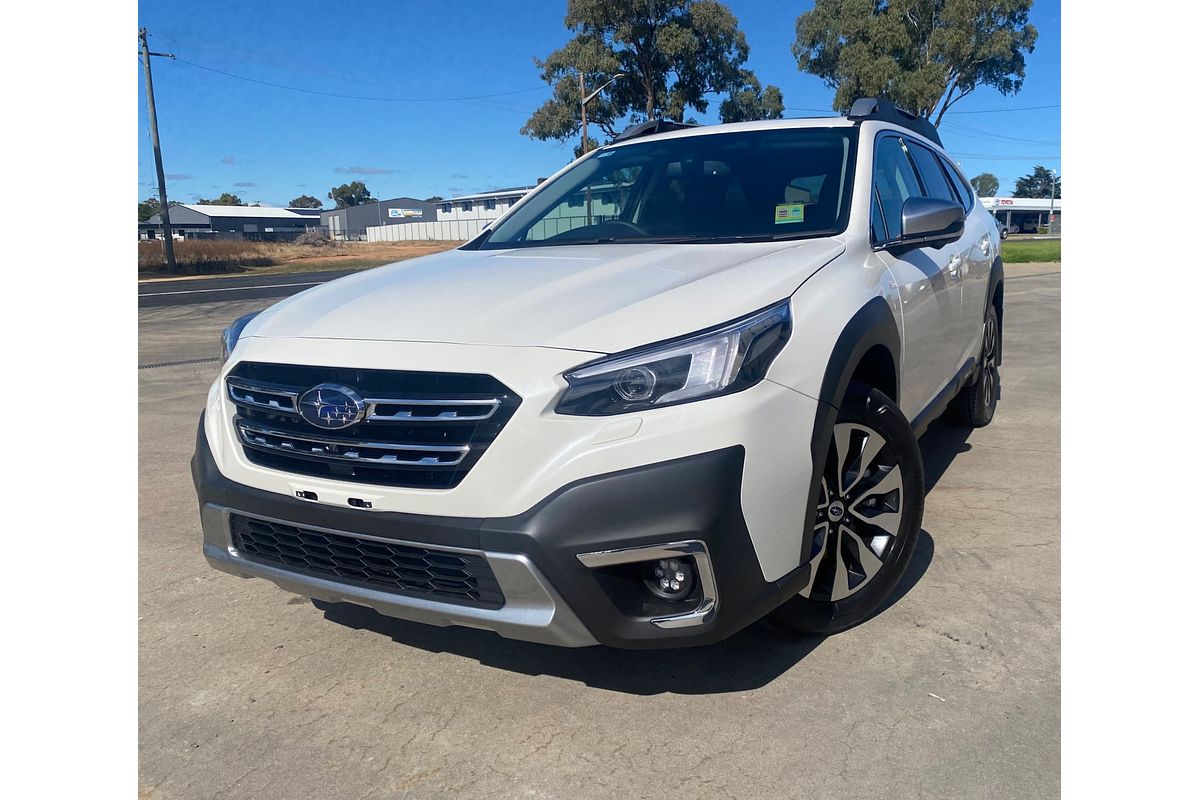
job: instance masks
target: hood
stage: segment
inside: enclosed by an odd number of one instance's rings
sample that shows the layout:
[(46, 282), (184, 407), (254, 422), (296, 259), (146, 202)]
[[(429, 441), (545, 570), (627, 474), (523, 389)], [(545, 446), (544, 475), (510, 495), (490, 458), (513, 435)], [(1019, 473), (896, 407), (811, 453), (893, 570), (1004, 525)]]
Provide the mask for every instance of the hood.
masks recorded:
[(805, 241), (692, 245), (606, 244), (495, 250), (453, 250), (358, 273), (302, 292), (271, 307), (246, 327), (245, 336), (436, 342), (509, 346), (536, 346), (611, 353), (717, 325), (790, 296), (804, 280), (845, 250), (840, 239), (818, 239)]

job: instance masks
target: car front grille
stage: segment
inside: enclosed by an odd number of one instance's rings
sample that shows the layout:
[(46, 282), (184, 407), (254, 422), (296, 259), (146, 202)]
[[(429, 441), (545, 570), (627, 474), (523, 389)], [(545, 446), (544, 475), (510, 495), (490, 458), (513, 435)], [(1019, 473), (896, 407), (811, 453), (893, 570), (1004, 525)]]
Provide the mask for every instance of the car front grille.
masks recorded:
[(232, 513), (230, 520), (232, 542), (239, 554), (249, 560), (309, 575), (401, 594), (492, 609), (501, 608), (506, 601), (486, 559), (481, 555), (408, 545), (329, 532)]
[[(496, 378), (480, 374), (372, 370), (241, 362), (225, 377), (226, 394), (238, 410), (233, 424), (248, 460), (258, 465), (289, 472), (368, 484), (421, 488), (442, 489), (455, 487), (481, 458), (519, 406), (521, 398)], [(334, 384), (351, 388), (362, 396), (364, 408), (360, 421), (340, 430), (330, 430), (314, 426), (301, 415), (299, 400), (309, 389), (324, 384)]]

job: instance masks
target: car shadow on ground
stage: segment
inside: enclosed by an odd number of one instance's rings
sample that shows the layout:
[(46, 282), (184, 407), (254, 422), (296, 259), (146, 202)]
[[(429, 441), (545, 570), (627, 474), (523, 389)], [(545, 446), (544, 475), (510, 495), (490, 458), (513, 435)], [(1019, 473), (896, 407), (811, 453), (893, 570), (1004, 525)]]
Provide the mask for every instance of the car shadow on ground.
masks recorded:
[(926, 493), (933, 489), (949, 468), (955, 458), (971, 449), (968, 439), (973, 429), (966, 426), (956, 425), (937, 420), (931, 424), (919, 441), (923, 457), (925, 477), (925, 489)]
[[(823, 642), (825, 637), (798, 637), (759, 622), (719, 643), (702, 647), (664, 650), (621, 650), (600, 646), (577, 649), (561, 648), (509, 640), (489, 632), (457, 627), (440, 628), (387, 617), (365, 607), (313, 601), (329, 621), (349, 628), (366, 630), (389, 637), (397, 643), (435, 653), (446, 652), (474, 660), (489, 667), (527, 675), (549, 675), (603, 689), (636, 695), (677, 694), (702, 695), (744, 691), (764, 687), (799, 663)], [(971, 430), (934, 424), (921, 440), (925, 464), (927, 489), (935, 485), (957, 455), (971, 448), (965, 441)], [(872, 618), (885, 612), (916, 586), (933, 561), (935, 546), (931, 534), (921, 529), (912, 562), (898, 586)]]

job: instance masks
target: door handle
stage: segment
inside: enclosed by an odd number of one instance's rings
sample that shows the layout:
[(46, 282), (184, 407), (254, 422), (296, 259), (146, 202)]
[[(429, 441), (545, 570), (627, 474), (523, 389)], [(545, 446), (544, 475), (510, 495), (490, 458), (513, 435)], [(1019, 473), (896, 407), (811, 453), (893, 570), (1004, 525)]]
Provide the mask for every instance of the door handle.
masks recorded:
[(953, 257), (948, 266), (948, 270), (950, 277), (956, 279), (959, 277), (962, 260), (960, 256), (957, 255)]

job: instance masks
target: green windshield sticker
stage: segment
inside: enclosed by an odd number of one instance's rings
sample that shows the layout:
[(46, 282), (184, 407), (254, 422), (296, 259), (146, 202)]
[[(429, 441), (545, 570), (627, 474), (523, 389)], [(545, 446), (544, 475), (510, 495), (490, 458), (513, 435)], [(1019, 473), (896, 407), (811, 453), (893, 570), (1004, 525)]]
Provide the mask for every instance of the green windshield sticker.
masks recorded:
[(775, 224), (791, 223), (804, 221), (804, 203), (790, 203), (788, 204), (778, 204), (775, 208)]

